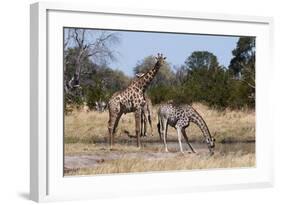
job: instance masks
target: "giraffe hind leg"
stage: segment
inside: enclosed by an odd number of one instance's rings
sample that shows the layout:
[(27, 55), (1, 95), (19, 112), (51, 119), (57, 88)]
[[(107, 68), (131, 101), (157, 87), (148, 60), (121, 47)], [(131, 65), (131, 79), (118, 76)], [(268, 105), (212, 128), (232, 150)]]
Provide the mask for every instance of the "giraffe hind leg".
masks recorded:
[(112, 149), (112, 147), (114, 144), (114, 136), (115, 138), (116, 129), (118, 125), (120, 118), (122, 114), (121, 113), (113, 114), (110, 113), (110, 118), (108, 123), (109, 137), (109, 141), (110, 149)]
[(145, 112), (143, 112), (143, 136), (146, 137), (147, 135), (147, 123), (148, 119), (147, 121), (147, 116)]
[(148, 120), (150, 127), (151, 135), (153, 138), (153, 130), (151, 118), (151, 117), (150, 113), (147, 117), (147, 122)]
[(137, 146), (139, 149), (141, 145), (140, 142), (140, 134), (141, 118), (141, 110), (137, 110), (136, 112), (135, 110), (135, 127), (137, 142)]
[(157, 124), (157, 128), (160, 140), (162, 140), (161, 133), (161, 129), (160, 120)]
[(144, 113), (142, 110), (141, 117), (141, 129), (140, 133), (141, 137), (144, 137), (145, 133), (144, 128), (144, 122), (145, 124), (144, 119)]

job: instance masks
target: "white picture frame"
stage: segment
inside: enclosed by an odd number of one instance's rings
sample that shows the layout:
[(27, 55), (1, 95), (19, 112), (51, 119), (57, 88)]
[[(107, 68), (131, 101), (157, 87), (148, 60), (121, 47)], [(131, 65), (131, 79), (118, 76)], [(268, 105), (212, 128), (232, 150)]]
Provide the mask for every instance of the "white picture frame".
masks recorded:
[[(271, 131), (269, 122), (272, 117), (271, 113), (265, 110), (264, 106), (270, 106), (268, 95), (270, 88), (270, 72), (265, 71), (264, 66), (271, 70), (272, 54), (273, 19), (269, 17), (262, 17), (174, 11), (163, 11), (117, 8), (97, 8), (93, 5), (66, 3), (44, 3), (31, 4), (30, 27), (30, 104), (30, 198), (36, 202), (57, 200), (90, 199), (105, 197), (125, 196), (151, 194), (230, 189), (273, 186), (273, 131)], [(62, 121), (63, 117), (62, 108), (62, 44), (63, 36), (62, 30), (64, 26), (74, 27), (158, 31), (180, 32), (227, 35), (242, 35), (257, 36), (257, 49), (256, 80), (257, 86), (256, 125), (256, 167), (249, 168), (180, 171), (151, 173), (119, 174), (82, 177), (63, 177), (63, 128)]]

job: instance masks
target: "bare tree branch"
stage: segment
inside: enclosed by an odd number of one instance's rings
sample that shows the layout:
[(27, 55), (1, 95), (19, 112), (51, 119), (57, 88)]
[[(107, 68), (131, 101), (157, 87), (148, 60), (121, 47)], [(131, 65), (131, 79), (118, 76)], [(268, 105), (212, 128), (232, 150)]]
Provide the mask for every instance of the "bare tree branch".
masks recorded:
[[(101, 32), (99, 36), (95, 38), (89, 36), (95, 32), (100, 33), (92, 30), (82, 29), (72, 29), (72, 38), (74, 41), (73, 49), (74, 47), (76, 55), (75, 58), (75, 70), (72, 78), (66, 83), (66, 87), (70, 90), (80, 86), (80, 77), (83, 67), (83, 63), (85, 59), (89, 58), (93, 61), (98, 61), (94, 63), (110, 60), (114, 60), (114, 52), (109, 46), (113, 43), (118, 43), (118, 38), (114, 33), (110, 33), (105, 31)], [(67, 43), (69, 42), (64, 42)]]
[(240, 81), (245, 83), (250, 87), (254, 89), (255, 89), (255, 85), (252, 84), (242, 79), (237, 79)]

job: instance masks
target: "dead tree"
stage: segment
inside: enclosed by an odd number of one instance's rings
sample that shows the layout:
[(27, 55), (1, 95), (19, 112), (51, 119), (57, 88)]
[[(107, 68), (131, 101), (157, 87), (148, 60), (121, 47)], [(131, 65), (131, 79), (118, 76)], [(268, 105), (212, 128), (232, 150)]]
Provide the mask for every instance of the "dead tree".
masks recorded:
[[(72, 92), (74, 90), (79, 90), (80, 86), (80, 81), (81, 75), (83, 68), (83, 62), (87, 59), (91, 59), (94, 63), (111, 60), (115, 60), (114, 51), (110, 47), (113, 43), (118, 43), (119, 40), (116, 34), (105, 31), (100, 31), (85, 29), (78, 29), (70, 29), (69, 33), (69, 37), (65, 38), (65, 50), (70, 47), (75, 48), (75, 53), (74, 60), (75, 68), (74, 72), (70, 78), (71, 79), (65, 79), (65, 89), (66, 93)], [(64, 72), (66, 72), (67, 68), (67, 63), (65, 59)]]

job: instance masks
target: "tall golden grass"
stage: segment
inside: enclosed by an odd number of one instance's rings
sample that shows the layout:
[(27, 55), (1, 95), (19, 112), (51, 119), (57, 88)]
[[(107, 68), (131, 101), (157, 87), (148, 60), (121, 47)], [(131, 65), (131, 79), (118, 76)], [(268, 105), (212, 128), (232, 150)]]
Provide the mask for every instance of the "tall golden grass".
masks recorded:
[[(212, 109), (200, 103), (196, 103), (192, 106), (199, 112), (206, 122), (213, 136), (215, 133), (216, 142), (246, 142), (255, 141), (255, 111), (246, 109), (242, 110), (228, 110), (220, 111)], [(65, 116), (65, 124), (64, 137), (65, 143), (94, 143), (100, 141), (106, 141), (108, 134), (107, 124), (108, 120), (108, 111), (100, 113), (95, 111), (85, 112), (74, 110), (72, 113)], [(135, 126), (133, 113), (129, 113), (122, 116), (120, 120), (115, 139), (117, 143), (119, 140), (127, 140), (129, 135), (135, 135)], [(192, 124), (186, 129), (188, 137), (192, 141), (202, 141), (203, 138), (200, 130), (196, 125)], [(158, 140), (159, 138), (156, 126), (158, 120), (157, 117), (157, 106), (153, 107), (152, 121), (154, 132), (154, 136), (149, 138), (151, 140)], [(168, 133), (168, 138), (176, 140), (177, 133), (173, 128), (169, 128)]]
[[(160, 141), (156, 127), (157, 121), (157, 106), (154, 106), (152, 116), (154, 135), (150, 137), (149, 128), (148, 131), (149, 137), (140, 139), (148, 144), (140, 150), (136, 146), (136, 139), (129, 136), (135, 135), (134, 113), (123, 115), (120, 120), (115, 139), (116, 144), (113, 152), (109, 150), (107, 144), (103, 143), (107, 141), (108, 133), (107, 125), (108, 119), (108, 111), (102, 113), (93, 111), (87, 112), (76, 110), (65, 116), (64, 145), (64, 153), (67, 158), (72, 156), (80, 162), (79, 156), (93, 156), (98, 159), (95, 163), (85, 167), (73, 167), (69, 164), (65, 164), (65, 175), (86, 175), (103, 174), (154, 171), (188, 170), (193, 169), (227, 168), (234, 167), (251, 167), (255, 166), (255, 157), (254, 148), (249, 150), (238, 143), (231, 145), (231, 150), (225, 145), (216, 147), (215, 154), (210, 156), (207, 149), (201, 147), (198, 154), (180, 154), (178, 151), (178, 146), (172, 146), (170, 141), (175, 141), (177, 144), (177, 132), (172, 128), (168, 128), (168, 146), (172, 154), (166, 155), (164, 154), (162, 142)], [(204, 119), (206, 122), (212, 135), (215, 133), (216, 142), (244, 142), (255, 142), (255, 111), (246, 109), (242, 110), (228, 110), (220, 111), (212, 109), (200, 103), (196, 103), (192, 105)], [(201, 131), (197, 126), (192, 123), (186, 130), (190, 141), (196, 142), (202, 142), (203, 138)], [(151, 157), (153, 154), (162, 157)], [(98, 162), (98, 166), (94, 165)]]

